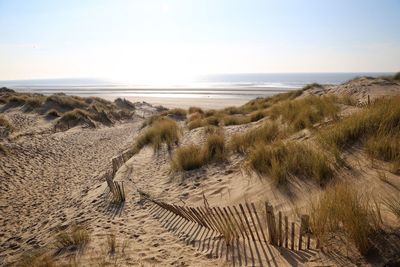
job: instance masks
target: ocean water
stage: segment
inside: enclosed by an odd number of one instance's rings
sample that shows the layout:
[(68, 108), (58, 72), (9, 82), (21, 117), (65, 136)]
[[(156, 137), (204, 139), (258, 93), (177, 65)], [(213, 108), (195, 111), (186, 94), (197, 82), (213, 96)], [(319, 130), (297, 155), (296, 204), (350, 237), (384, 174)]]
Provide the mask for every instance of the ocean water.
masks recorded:
[(199, 76), (191, 81), (183, 83), (174, 83), (156, 84), (148, 83), (144, 84), (113, 81), (102, 79), (77, 78), (63, 79), (12, 80), (4, 81), (0, 81), (0, 87), (5, 86), (19, 91), (40, 93), (45, 94), (62, 93), (84, 96), (131, 97), (183, 98), (206, 98), (210, 99), (214, 98), (218, 99), (229, 98), (252, 99), (258, 97), (263, 97), (279, 93), (298, 89), (310, 83), (316, 82), (322, 84), (339, 84), (358, 76), (374, 76), (389, 75), (392, 73), (251, 73), (249, 74), (228, 74)]

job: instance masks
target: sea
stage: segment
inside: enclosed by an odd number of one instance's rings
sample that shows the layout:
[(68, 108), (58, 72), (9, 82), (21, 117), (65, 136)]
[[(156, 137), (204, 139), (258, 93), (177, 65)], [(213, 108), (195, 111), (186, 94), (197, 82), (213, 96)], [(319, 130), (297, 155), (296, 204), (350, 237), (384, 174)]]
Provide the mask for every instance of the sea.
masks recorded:
[(265, 97), (275, 94), (299, 89), (310, 83), (329, 84), (340, 84), (356, 77), (365, 76), (369, 76), (374, 77), (394, 74), (386, 72), (362, 73), (259, 73), (205, 75), (199, 76), (189, 81), (162, 84), (158, 83), (134, 83), (103, 79), (91, 78), (36, 79), (28, 80), (6, 80), (0, 81), (0, 87), (4, 86), (18, 91), (25, 92), (39, 93), (47, 95), (57, 93), (62, 93), (83, 96), (94, 96), (112, 98), (123, 97), (138, 98), (142, 97), (147, 98), (185, 98), (230, 99), (239, 98), (242, 100), (249, 100), (258, 97)]

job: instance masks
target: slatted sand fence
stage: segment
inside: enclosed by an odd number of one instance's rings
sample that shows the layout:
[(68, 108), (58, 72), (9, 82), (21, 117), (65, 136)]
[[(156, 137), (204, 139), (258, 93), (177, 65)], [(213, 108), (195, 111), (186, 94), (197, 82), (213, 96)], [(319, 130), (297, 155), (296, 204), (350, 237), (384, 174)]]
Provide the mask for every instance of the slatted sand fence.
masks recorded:
[(111, 159), (112, 166), (112, 170), (109, 172), (105, 174), (105, 179), (107, 183), (109, 190), (111, 194), (111, 203), (118, 204), (124, 203), (126, 199), (125, 194), (125, 190), (124, 185), (122, 181), (120, 182), (114, 180), (115, 176), (118, 171), (124, 164), (126, 162), (133, 156), (133, 149), (129, 149), (116, 156)]
[(275, 213), (272, 205), (265, 203), (264, 207), (257, 207), (252, 203), (246, 203), (235, 206), (219, 207), (204, 206), (200, 207), (193, 207), (170, 204), (152, 199), (148, 199), (154, 204), (149, 211), (167, 229), (179, 237), (183, 241), (199, 250), (207, 253), (212, 257), (224, 257), (234, 265), (243, 266), (267, 266), (271, 265), (278, 266), (276, 258), (280, 256), (284, 250), (295, 252), (310, 250), (311, 246), (315, 246), (316, 242), (311, 240), (312, 236), (309, 227), (309, 220), (307, 215), (301, 216), (300, 222), (290, 221), (288, 216), (283, 216), (282, 212)]

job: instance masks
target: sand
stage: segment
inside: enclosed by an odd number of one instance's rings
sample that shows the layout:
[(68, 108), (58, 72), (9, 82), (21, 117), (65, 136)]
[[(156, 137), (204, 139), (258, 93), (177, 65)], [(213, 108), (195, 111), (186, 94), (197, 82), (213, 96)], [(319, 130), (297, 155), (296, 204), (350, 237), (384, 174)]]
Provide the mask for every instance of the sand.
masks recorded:
[[(243, 158), (237, 155), (230, 157), (228, 162), (221, 164), (212, 164), (184, 174), (172, 173), (169, 166), (170, 156), (165, 149), (155, 154), (151, 148), (145, 148), (124, 164), (117, 172), (114, 180), (125, 183), (126, 201), (123, 207), (115, 208), (106, 202), (107, 190), (104, 174), (112, 168), (111, 159), (132, 145), (140, 130), (143, 119), (136, 117), (132, 120), (118, 123), (110, 127), (103, 126), (93, 129), (77, 127), (64, 132), (53, 133), (51, 122), (36, 114), (24, 113), (17, 108), (7, 111), (6, 115), (19, 129), (5, 142), (11, 153), (0, 158), (0, 267), (12, 262), (28, 251), (52, 245), (56, 234), (74, 224), (85, 225), (89, 232), (91, 241), (85, 251), (77, 256), (65, 255), (58, 256), (59, 263), (75, 263), (79, 266), (99, 266), (107, 262), (116, 266), (231, 266), (232, 262), (210, 256), (187, 244), (165, 228), (150, 212), (152, 205), (143, 200), (138, 190), (146, 192), (156, 199), (178, 205), (203, 206), (205, 196), (211, 206), (235, 205), (246, 201), (261, 206), (267, 201), (292, 218), (295, 210), (299, 215), (305, 213), (309, 201), (323, 190), (311, 182), (294, 180), (291, 191), (279, 190), (269, 181), (243, 171)], [(388, 167), (383, 162), (371, 162), (359, 148), (345, 155), (352, 168), (343, 171), (338, 175), (339, 179), (347, 180), (370, 193), (379, 195), (398, 194), (400, 189), (399, 176), (388, 171)], [(369, 265), (362, 256), (354, 252), (346, 258), (333, 259), (317, 251), (286, 253), (269, 245), (268, 262), (264, 262), (265, 266), (302, 266)], [(181, 145), (200, 144), (205, 141), (204, 127), (190, 131), (184, 130)], [(163, 103), (173, 107), (199, 106), (206, 107), (214, 103), (183, 100), (178, 102), (165, 99)], [(261, 125), (263, 121), (224, 128), (227, 139), (234, 134)], [(107, 255), (107, 239), (111, 234), (116, 236), (117, 252), (113, 255)], [(289, 138), (306, 142), (315, 137), (306, 130)], [(392, 257), (389, 244), (400, 244), (400, 238), (394, 235), (390, 243), (382, 241), (381, 247), (387, 248), (388, 257)], [(396, 219), (384, 211), (384, 215), (395, 225)], [(215, 102), (213, 107), (222, 107), (227, 103)], [(385, 174), (386, 180), (379, 179), (378, 173)], [(335, 87), (332, 91), (341, 91), (340, 87)], [(368, 89), (370, 95), (376, 91)], [(360, 94), (363, 100), (366, 94)]]

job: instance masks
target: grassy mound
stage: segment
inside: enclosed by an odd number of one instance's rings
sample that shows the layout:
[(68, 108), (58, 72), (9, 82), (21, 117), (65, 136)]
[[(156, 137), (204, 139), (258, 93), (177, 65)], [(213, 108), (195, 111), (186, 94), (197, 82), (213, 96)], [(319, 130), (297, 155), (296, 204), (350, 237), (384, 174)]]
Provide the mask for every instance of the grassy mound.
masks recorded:
[(266, 144), (271, 142), (277, 139), (279, 135), (279, 128), (277, 123), (268, 121), (261, 126), (257, 128), (252, 129), (243, 134), (237, 134), (233, 135), (229, 143), (229, 148), (233, 151), (237, 153), (243, 154), (247, 152), (251, 149), (260, 144)]
[(79, 125), (82, 125), (94, 128), (96, 126), (92, 120), (91, 117), (90, 113), (84, 110), (80, 109), (74, 109), (74, 110), (64, 113), (61, 118), (57, 121), (55, 125), (55, 129), (63, 131)]
[(172, 157), (171, 164), (171, 169), (174, 171), (187, 171), (199, 168), (203, 166), (212, 162), (222, 162), (226, 160), (227, 156), (227, 152), (225, 146), (225, 139), (223, 133), (216, 131), (208, 135), (206, 143), (203, 146), (199, 145), (190, 145), (178, 148), (174, 153)]
[(310, 214), (310, 226), (313, 233), (320, 241), (323, 246), (330, 236), (343, 232), (347, 240), (353, 242), (358, 249), (362, 254), (366, 254), (371, 247), (369, 238), (372, 233), (378, 229), (380, 219), (379, 212), (373, 202), (366, 196), (361, 195), (353, 188), (348, 185), (343, 184), (339, 184), (329, 188), (320, 196), (318, 200), (311, 203)]
[(305, 144), (295, 143), (289, 143), (285, 144), (280, 142), (270, 145), (260, 145), (251, 151), (248, 158), (247, 167), (261, 176), (270, 176), (277, 185), (286, 185), (290, 176), (296, 176), (305, 179), (312, 179), (317, 183), (322, 184), (328, 180), (333, 176), (333, 170), (327, 157), (322, 153), (315, 149), (311, 148)]
[(142, 133), (137, 139), (135, 143), (134, 148), (135, 153), (138, 153), (144, 146), (151, 145), (154, 149), (156, 151), (160, 150), (163, 144), (167, 145), (168, 150), (171, 150), (174, 145), (178, 145), (179, 143), (180, 130), (178, 125), (174, 120), (166, 118), (162, 118), (164, 119), (159, 119), (153, 122), (151, 126)]
[(320, 140), (323, 144), (327, 144), (335, 150), (341, 150), (356, 143), (363, 143), (368, 153), (373, 157), (391, 162), (393, 166), (399, 168), (400, 164), (400, 104), (400, 97), (394, 97), (389, 99), (381, 99), (344, 119), (335, 123), (331, 126), (321, 131)]

